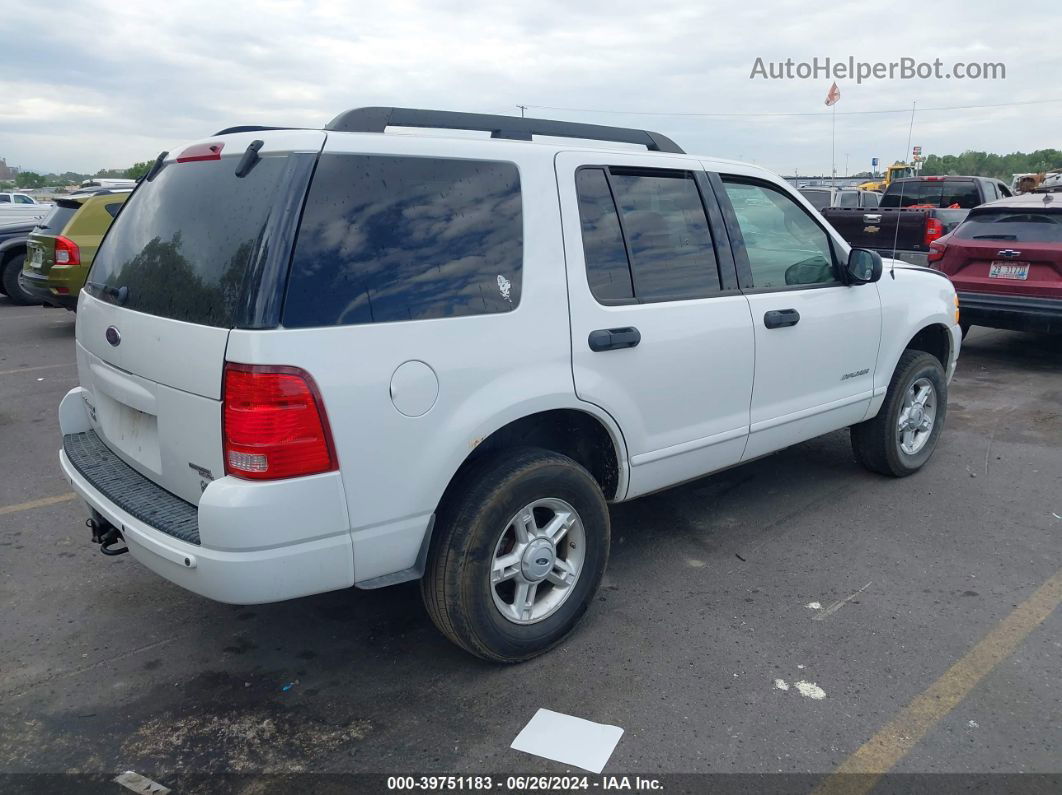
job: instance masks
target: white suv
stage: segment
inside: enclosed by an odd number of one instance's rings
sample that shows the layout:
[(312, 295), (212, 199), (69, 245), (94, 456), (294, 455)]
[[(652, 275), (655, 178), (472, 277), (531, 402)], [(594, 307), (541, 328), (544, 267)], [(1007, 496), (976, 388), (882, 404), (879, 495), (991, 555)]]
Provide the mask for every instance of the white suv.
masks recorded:
[[(80, 384), (60, 404), (63, 472), (91, 509), (94, 540), (111, 555), (128, 549), (142, 564), (186, 589), (226, 603), (261, 603), (354, 586), (374, 588), (419, 578), (428, 610), (438, 627), (460, 646), (487, 659), (518, 662), (556, 645), (587, 609), (607, 563), (610, 534), (608, 503), (629, 500), (851, 425), (856, 458), (875, 471), (900, 477), (918, 470), (931, 455), (945, 419), (948, 383), (961, 345), (955, 296), (950, 280), (931, 270), (889, 262), (885, 279), (877, 254), (851, 249), (787, 183), (758, 167), (686, 154), (667, 137), (644, 131), (528, 119), (371, 107), (342, 113), (323, 130), (236, 127), (159, 159), (123, 209), (101, 246), (79, 305), (76, 339)], [(384, 134), (388, 126), (485, 130), (492, 138)]]

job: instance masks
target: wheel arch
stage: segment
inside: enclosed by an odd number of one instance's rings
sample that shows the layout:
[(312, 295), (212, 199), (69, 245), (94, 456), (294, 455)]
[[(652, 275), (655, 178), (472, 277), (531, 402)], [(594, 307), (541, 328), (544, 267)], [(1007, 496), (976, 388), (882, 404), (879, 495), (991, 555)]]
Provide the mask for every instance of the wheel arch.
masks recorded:
[(952, 356), (952, 341), (950, 331), (944, 324), (937, 322), (931, 322), (922, 327), (907, 343), (901, 352), (908, 350), (919, 350), (930, 354), (937, 358), (946, 373)]
[(606, 500), (612, 501), (623, 498), (627, 485), (627, 463), (624, 444), (619, 429), (611, 420), (586, 409), (565, 406), (537, 411), (501, 424), (486, 436), (482, 437), (453, 473), (439, 501), (439, 506), (445, 502), (465, 471), (482, 458), (509, 448), (538, 447), (568, 456), (587, 469), (601, 487)]

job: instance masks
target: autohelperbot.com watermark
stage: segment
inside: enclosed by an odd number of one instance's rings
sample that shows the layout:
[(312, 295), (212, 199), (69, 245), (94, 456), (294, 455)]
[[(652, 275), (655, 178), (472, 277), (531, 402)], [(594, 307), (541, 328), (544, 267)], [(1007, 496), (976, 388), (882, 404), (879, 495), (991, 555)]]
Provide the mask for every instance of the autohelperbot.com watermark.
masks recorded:
[(1006, 64), (1002, 62), (958, 62), (946, 63), (940, 58), (929, 61), (908, 57), (876, 62), (857, 60), (854, 56), (838, 59), (816, 57), (809, 60), (797, 60), (790, 58), (783, 60), (766, 60), (760, 56), (756, 58), (750, 73), (750, 79), (781, 80), (854, 80), (857, 84), (869, 80), (899, 79), (904, 80), (952, 79), (965, 80), (1006, 80)]

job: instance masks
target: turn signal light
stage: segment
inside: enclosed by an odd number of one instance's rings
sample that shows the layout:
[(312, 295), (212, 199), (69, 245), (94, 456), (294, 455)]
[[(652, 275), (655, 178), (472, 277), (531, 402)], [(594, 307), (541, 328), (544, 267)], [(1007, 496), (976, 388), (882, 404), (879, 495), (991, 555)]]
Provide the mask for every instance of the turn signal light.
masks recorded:
[(252, 365), (227, 363), (225, 367), (223, 395), (223, 444), (226, 473), (243, 478), (260, 480), (290, 478), (337, 470), (337, 461), (329, 426), (319, 391), (309, 374), (297, 367)]
[(62, 236), (55, 237), (54, 262), (53, 268), (65, 268), (77, 266), (81, 265), (79, 247), (74, 242)]

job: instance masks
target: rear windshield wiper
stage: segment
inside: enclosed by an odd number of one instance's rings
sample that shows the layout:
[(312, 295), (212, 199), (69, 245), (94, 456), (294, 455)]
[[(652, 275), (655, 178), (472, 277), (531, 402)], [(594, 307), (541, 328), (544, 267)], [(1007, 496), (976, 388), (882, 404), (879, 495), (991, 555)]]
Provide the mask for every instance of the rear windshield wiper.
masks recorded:
[(124, 305), (128, 297), (129, 291), (127, 286), (115, 287), (98, 282), (90, 281), (86, 281), (86, 286), (97, 290), (104, 295), (114, 298), (117, 305)]

